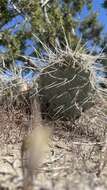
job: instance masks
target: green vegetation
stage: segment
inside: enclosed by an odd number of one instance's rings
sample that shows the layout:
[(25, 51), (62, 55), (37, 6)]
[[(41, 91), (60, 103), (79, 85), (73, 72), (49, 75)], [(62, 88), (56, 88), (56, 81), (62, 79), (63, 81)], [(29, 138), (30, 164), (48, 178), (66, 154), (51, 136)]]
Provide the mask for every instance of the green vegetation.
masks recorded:
[[(0, 44), (7, 48), (8, 51), (2, 52), (2, 56), (5, 61), (5, 65), (9, 67), (13, 65), (13, 60), (20, 59), (23, 61), (25, 60), (18, 56), (23, 53), (25, 48), (25, 43), (26, 39), (30, 39), (36, 42), (34, 45), (36, 47), (36, 51), (33, 52), (33, 56), (37, 56), (37, 52), (41, 53), (41, 46), (37, 45), (36, 39), (34, 38), (33, 34), (36, 34), (47, 46), (52, 48), (59, 45), (64, 49), (67, 38), (70, 47), (75, 48), (80, 37), (82, 37), (81, 43), (84, 43), (90, 41), (91, 45), (99, 45), (105, 44), (105, 40), (102, 39), (101, 34), (103, 27), (98, 20), (98, 13), (93, 11), (93, 5), (91, 0), (53, 0), (55, 1), (48, 0), (44, 1), (40, 0), (30, 0), (32, 1), (24, 0), (17, 1), (15, 0), (11, 1), (5, 0), (0, 0), (0, 30), (1, 28), (0, 37)], [(81, 12), (84, 6), (86, 6), (88, 11), (88, 16), (81, 20), (78, 16)], [(12, 19), (19, 15), (22, 15), (23, 19), (22, 23), (18, 25)], [(6, 29), (2, 29), (6, 24), (12, 21), (14, 24)], [(13, 36), (12, 31), (17, 29)], [(2, 60), (1, 58), (0, 62), (2, 67), (3, 65)], [(105, 0), (104, 6), (107, 4)]]

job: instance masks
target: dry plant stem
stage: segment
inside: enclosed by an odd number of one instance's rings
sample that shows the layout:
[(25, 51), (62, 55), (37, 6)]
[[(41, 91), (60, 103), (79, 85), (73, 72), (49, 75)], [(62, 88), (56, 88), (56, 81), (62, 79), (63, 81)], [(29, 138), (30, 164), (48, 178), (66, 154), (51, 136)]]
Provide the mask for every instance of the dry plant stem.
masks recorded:
[(31, 111), (32, 115), (31, 118), (32, 116), (31, 121), (31, 125), (32, 129), (34, 129), (38, 127), (38, 126), (41, 127), (39, 126), (43, 127), (42, 120), (41, 112), (40, 108), (40, 104), (38, 103), (37, 98), (33, 98), (32, 100), (31, 98)]
[(101, 155), (101, 159), (99, 160), (101, 160), (98, 173), (97, 174), (98, 178), (100, 176), (104, 169), (106, 165), (107, 161), (107, 133), (105, 136), (105, 141), (104, 145), (102, 149)]
[[(31, 119), (31, 124), (32, 132), (28, 136), (23, 139), (23, 142), (21, 152), (22, 159), (23, 177), (24, 177), (23, 190), (32, 190), (33, 188), (33, 180), (34, 176), (36, 176), (38, 172), (37, 173), (38, 169), (40, 163), (39, 162), (41, 158), (42, 154), (40, 149), (40, 152), (39, 149), (42, 148), (37, 146), (42, 146), (39, 143), (40, 138), (36, 140), (37, 136), (38, 136), (42, 135), (40, 134), (43, 127), (41, 114), (40, 109), (40, 107), (36, 99), (32, 99), (34, 100), (31, 100), (31, 110), (32, 114)], [(40, 142), (41, 144), (41, 141)]]

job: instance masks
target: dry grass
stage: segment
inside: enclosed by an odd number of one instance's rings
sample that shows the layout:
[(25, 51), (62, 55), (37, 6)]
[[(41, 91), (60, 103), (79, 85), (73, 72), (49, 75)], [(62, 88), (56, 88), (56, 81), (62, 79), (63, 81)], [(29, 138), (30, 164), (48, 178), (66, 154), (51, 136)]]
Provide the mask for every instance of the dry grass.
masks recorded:
[[(44, 156), (44, 161), (41, 167), (35, 180), (35, 189), (39, 189), (58, 190), (56, 189), (65, 190), (71, 190), (69, 189), (77, 190), (82, 189), (95, 190), (98, 188), (102, 190), (106, 190), (107, 188), (106, 177), (107, 173), (106, 148), (106, 131), (107, 133), (106, 124), (106, 120), (100, 112), (105, 108), (98, 101), (97, 104), (85, 113), (74, 123), (67, 121), (63, 121), (49, 122), (48, 124), (53, 130), (53, 134), (51, 138), (50, 149), (49, 153), (46, 158)], [(0, 182), (1, 188), (6, 188), (10, 190), (15, 190), (22, 189), (22, 182), (23, 178), (21, 169), (20, 154), (20, 149), (22, 140), (24, 135), (27, 134), (27, 126), (25, 125), (24, 116), (27, 119), (23, 112), (22, 120), (17, 116), (22, 116), (18, 109), (17, 113), (14, 110), (14, 119), (12, 118), (10, 123), (10, 118), (7, 117), (7, 114), (12, 115), (7, 112), (3, 113), (3, 109), (0, 113), (1, 122), (0, 120), (1, 135), (0, 142), (1, 143), (0, 150)], [(7, 135), (7, 130), (8, 128), (9, 135)]]

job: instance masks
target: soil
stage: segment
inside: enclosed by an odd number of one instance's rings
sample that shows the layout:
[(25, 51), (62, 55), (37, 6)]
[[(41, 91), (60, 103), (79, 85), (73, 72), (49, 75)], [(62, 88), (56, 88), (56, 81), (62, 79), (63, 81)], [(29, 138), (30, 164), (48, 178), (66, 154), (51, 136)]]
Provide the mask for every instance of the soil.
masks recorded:
[[(74, 122), (68, 121), (48, 121), (48, 125), (53, 129), (51, 140), (50, 147), (49, 151), (44, 159), (42, 164), (38, 171), (38, 174), (35, 179), (34, 184), (34, 190), (107, 190), (107, 160), (106, 153), (107, 155), (106, 141), (107, 125), (106, 127), (107, 119), (103, 113), (104, 109), (99, 103), (97, 105), (83, 113), (79, 119)], [(21, 146), (23, 137), (27, 134), (29, 125), (27, 116), (19, 110), (12, 110), (10, 114), (2, 109), (1, 107), (0, 112), (0, 190), (21, 190), (22, 188), (23, 180), (20, 151)]]

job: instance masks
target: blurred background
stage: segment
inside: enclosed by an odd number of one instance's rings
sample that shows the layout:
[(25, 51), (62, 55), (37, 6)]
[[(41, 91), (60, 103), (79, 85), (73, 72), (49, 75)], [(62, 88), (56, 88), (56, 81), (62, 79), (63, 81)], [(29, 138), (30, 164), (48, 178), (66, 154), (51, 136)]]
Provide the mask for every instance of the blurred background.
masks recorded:
[[(41, 44), (38, 38), (47, 45), (47, 47), (54, 51), (56, 47), (64, 49), (67, 44), (74, 50), (80, 40), (81, 45), (85, 45), (86, 52), (94, 55), (99, 53), (106, 54), (107, 52), (107, 0), (29, 0), (0, 0), (0, 70), (2, 77), (4, 77), (8, 80), (11, 76), (12, 78), (13, 72), (17, 74), (20, 69), (20, 76), (27, 80), (31, 79), (35, 74), (35, 66), (44, 67), (44, 62), (38, 61), (37, 57), (46, 57), (47, 53)], [(107, 76), (106, 72), (107, 68), (106, 64), (106, 60), (99, 60), (97, 66), (96, 72), (98, 76), (102, 76), (106, 78)]]

